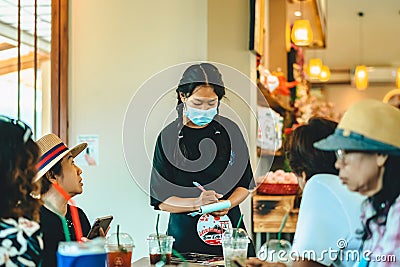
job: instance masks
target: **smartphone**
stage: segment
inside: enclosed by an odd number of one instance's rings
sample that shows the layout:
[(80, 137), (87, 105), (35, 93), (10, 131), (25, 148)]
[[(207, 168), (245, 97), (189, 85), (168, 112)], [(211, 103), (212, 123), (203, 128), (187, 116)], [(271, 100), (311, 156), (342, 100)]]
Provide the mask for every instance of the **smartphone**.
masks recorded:
[(113, 219), (113, 216), (109, 215), (111, 216), (100, 217), (96, 219), (91, 228), (87, 236), (88, 239), (92, 239), (99, 236), (99, 231), (100, 227), (102, 228), (104, 232), (106, 232), (110, 224)]

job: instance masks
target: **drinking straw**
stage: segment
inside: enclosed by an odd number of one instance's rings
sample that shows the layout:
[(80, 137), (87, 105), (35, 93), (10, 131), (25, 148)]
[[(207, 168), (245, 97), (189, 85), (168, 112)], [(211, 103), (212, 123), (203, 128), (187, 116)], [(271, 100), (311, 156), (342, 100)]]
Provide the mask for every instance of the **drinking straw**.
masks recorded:
[(117, 228), (117, 246), (119, 251), (122, 252), (127, 253), (127, 249), (120, 244), (120, 226), (118, 223)]
[(158, 229), (159, 223), (160, 214), (157, 214), (156, 228), (156, 232), (158, 244), (160, 251), (161, 256), (162, 254), (161, 260), (162, 262), (166, 262), (166, 257), (165, 252), (164, 254), (161, 246), (159, 233)]
[(184, 266), (188, 265), (187, 264), (187, 261), (185, 257), (177, 251), (174, 249), (172, 249), (172, 254), (174, 255), (184, 262)]
[(119, 249), (120, 247), (119, 232), (119, 230), (120, 226), (118, 223), (117, 228), (117, 245)]
[(281, 234), (286, 224), (287, 220), (289, 216), (290, 211), (288, 210), (284, 216), (279, 229), (278, 232), (278, 239), (280, 242), (281, 238)]
[(73, 221), (76, 238), (76, 240), (80, 242), (82, 238), (82, 230), (77, 207), (76, 207), (74, 202), (71, 198), (71, 196), (64, 191), (58, 184), (53, 184), (53, 185), (60, 194), (69, 202), (70, 206), (72, 221)]
[[(156, 227), (156, 234), (159, 241), (159, 233), (158, 228), (159, 222), (160, 214), (157, 214)], [(161, 247), (159, 243), (160, 248), (161, 250)]]
[(239, 228), (243, 218), (243, 214), (242, 213), (238, 221), (236, 228)]
[[(243, 218), (243, 214), (242, 213), (238, 221), (236, 228), (239, 228)], [(235, 234), (235, 238), (239, 237), (238, 236), (238, 231), (236, 230)]]
[(55, 214), (58, 215), (62, 223), (64, 235), (65, 236), (65, 240), (66, 242), (70, 242), (71, 241), (70, 236), (70, 234), (67, 222), (65, 217), (61, 215), (53, 205), (49, 202), (45, 200), (44, 203), (49, 207), (50, 207)]

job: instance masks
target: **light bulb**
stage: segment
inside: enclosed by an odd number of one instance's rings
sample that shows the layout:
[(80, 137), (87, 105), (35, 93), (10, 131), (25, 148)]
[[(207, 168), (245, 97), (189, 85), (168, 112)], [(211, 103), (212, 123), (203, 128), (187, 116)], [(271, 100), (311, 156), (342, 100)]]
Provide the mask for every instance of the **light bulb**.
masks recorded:
[(354, 79), (355, 85), (357, 89), (361, 90), (365, 90), (368, 86), (368, 74), (367, 69), (365, 65), (358, 65), (355, 70)]
[(329, 80), (330, 78), (330, 70), (328, 66), (324, 65), (323, 65), (320, 72), (319, 76), (319, 80), (323, 82), (325, 82)]
[(319, 78), (319, 75), (321, 71), (322, 66), (322, 62), (321, 59), (317, 58), (312, 58), (309, 60), (308, 69), (308, 74), (310, 78), (315, 79)]
[(310, 45), (313, 40), (313, 35), (311, 27), (309, 20), (296, 20), (294, 23), (291, 34), (291, 38), (293, 42), (294, 43), (299, 46), (306, 46)]

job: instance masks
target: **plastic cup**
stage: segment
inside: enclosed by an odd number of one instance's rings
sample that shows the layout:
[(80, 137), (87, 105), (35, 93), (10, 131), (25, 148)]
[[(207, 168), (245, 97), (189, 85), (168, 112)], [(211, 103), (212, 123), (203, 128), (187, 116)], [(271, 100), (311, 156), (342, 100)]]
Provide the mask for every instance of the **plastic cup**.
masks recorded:
[(106, 261), (106, 253), (104, 249), (104, 238), (97, 238), (93, 240), (86, 242), (79, 242), (75, 241), (71, 242), (60, 242), (58, 247), (57, 256), (57, 267), (76, 267), (99, 266), (104, 266)]
[(232, 228), (226, 231), (225, 231), (222, 237), (222, 246), (223, 250), (224, 260), (225, 267), (233, 267), (237, 266), (236, 261), (244, 267), (247, 256), (248, 245), (250, 241), (247, 234), (245, 230), (241, 228)]
[(157, 234), (152, 234), (147, 238), (149, 250), (150, 262), (152, 264), (156, 264), (161, 261), (162, 261), (166, 264), (171, 264), (172, 253), (172, 249), (173, 243), (175, 240), (172, 236), (168, 236), (164, 234), (161, 234), (157, 236)]
[(284, 239), (271, 239), (263, 245), (264, 252), (265, 251), (267, 251), (267, 256), (266, 261), (271, 262), (280, 262), (289, 263), (290, 261), (290, 255), (291, 249), (292, 247), (290, 242)]
[(117, 234), (114, 233), (107, 237), (105, 247), (107, 254), (107, 267), (131, 267), (132, 256), (134, 245), (133, 239), (129, 234), (125, 233), (119, 233), (119, 247), (118, 244)]

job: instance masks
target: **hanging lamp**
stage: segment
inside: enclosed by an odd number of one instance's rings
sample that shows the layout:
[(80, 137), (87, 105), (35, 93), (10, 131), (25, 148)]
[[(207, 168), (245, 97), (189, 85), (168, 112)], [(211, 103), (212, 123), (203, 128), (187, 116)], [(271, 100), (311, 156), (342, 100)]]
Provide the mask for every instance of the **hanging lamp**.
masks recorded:
[[(301, 19), (294, 21), (293, 27), (291, 32), (291, 36), (292, 42), (298, 46), (308, 46), (312, 43), (313, 39), (313, 35), (310, 23), (310, 21), (302, 18)], [(303, 16), (302, 3), (302, 2), (306, 0), (299, 0), (300, 2), (300, 7), (301, 17)]]
[(313, 39), (313, 34), (311, 28), (310, 22), (307, 20), (296, 20), (294, 23), (292, 30), (291, 37), (292, 41), (298, 46), (309, 46), (311, 43)]
[(321, 59), (317, 58), (311, 58), (309, 61), (307, 68), (307, 70), (308, 74), (311, 79), (318, 79), (321, 71), (322, 66), (322, 62)]
[(329, 80), (330, 78), (330, 70), (328, 66), (324, 65), (323, 65), (320, 72), (319, 76), (319, 80), (323, 82), (325, 82)]
[(396, 74), (396, 87), (400, 89), (400, 68), (398, 68)]
[[(368, 74), (367, 67), (364, 65), (357, 65), (355, 69), (354, 78), (355, 87), (359, 90), (365, 90), (368, 86)], [(365, 14), (362, 12), (358, 12), (359, 20), (360, 21), (359, 26), (359, 34), (360, 38), (359, 39), (360, 47), (359, 52), (360, 50), (360, 62), (362, 58), (362, 31), (362, 18)]]
[(368, 86), (368, 74), (367, 67), (364, 65), (358, 65), (355, 70), (354, 79), (355, 85), (358, 90), (365, 90)]

